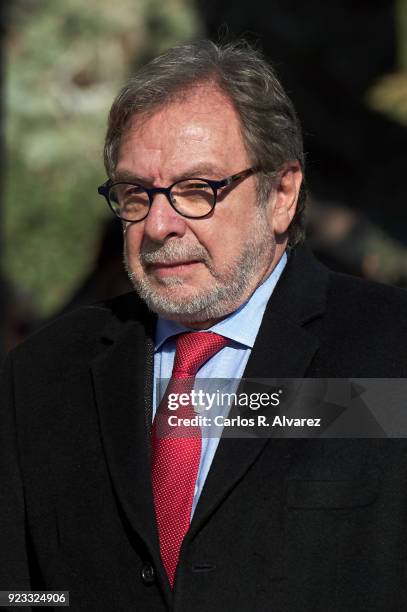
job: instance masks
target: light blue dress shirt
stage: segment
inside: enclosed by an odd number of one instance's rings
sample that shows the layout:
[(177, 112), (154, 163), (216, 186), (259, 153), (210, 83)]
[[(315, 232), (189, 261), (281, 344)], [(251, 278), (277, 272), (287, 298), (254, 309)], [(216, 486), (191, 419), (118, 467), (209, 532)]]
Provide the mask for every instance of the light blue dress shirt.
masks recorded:
[[(230, 343), (203, 365), (197, 373), (197, 377), (208, 379), (238, 379), (242, 377), (260, 326), (267, 303), (278, 281), (287, 261), (285, 252), (282, 257), (270, 275), (255, 291), (248, 301), (227, 317), (213, 326), (210, 330), (230, 339)], [(172, 371), (175, 354), (175, 335), (185, 331), (197, 331), (183, 326), (176, 322), (159, 318), (157, 322), (155, 338), (153, 404), (153, 419), (158, 404), (163, 395)], [(191, 517), (194, 512), (215, 454), (219, 441), (218, 437), (202, 437), (201, 457), (195, 489)]]

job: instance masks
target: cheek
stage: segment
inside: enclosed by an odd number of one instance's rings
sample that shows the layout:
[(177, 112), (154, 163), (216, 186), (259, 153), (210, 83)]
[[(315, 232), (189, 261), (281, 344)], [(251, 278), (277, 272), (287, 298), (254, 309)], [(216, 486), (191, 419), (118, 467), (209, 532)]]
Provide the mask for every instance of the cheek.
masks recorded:
[(219, 271), (228, 268), (230, 264), (235, 261), (244, 246), (246, 232), (242, 232), (244, 228), (237, 226), (236, 221), (229, 219), (221, 222), (212, 224), (208, 233), (201, 233), (199, 237), (200, 242), (207, 250), (210, 256), (213, 266)]
[(135, 225), (129, 225), (124, 230), (123, 238), (124, 240), (124, 249), (130, 262), (137, 262), (139, 258), (139, 255), (142, 243), (143, 236), (143, 232)]
[(234, 198), (232, 193), (216, 206), (216, 214), (212, 220), (213, 224), (212, 226), (211, 239), (215, 249), (220, 252), (225, 259), (235, 259), (251, 235), (251, 228), (254, 227), (258, 210), (256, 201), (253, 194), (253, 189), (244, 190), (244, 185), (239, 185), (240, 190)]

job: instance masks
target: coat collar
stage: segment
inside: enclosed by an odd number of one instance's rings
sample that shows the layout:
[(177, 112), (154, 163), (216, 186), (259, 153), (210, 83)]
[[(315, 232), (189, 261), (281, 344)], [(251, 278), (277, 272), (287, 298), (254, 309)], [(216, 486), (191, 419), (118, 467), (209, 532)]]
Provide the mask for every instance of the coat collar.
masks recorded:
[(329, 271), (316, 260), (307, 248), (301, 246), (291, 251), (287, 264), (269, 301), (245, 373), (245, 377), (302, 377), (319, 346), (319, 342), (315, 336), (306, 329), (308, 323), (325, 313)]

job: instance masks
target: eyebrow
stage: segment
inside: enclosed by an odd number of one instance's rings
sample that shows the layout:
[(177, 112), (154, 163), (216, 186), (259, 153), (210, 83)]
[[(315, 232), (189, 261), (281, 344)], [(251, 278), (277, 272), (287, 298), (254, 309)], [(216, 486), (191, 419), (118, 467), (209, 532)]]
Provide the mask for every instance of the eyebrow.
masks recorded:
[[(189, 168), (181, 174), (174, 176), (172, 182), (177, 182), (177, 181), (189, 178), (223, 178), (224, 174), (221, 169), (209, 163), (207, 164), (200, 164)], [(123, 169), (113, 173), (111, 178), (115, 182), (132, 182), (139, 183), (143, 185), (148, 185), (152, 183), (151, 179), (147, 179), (136, 175), (130, 170)]]

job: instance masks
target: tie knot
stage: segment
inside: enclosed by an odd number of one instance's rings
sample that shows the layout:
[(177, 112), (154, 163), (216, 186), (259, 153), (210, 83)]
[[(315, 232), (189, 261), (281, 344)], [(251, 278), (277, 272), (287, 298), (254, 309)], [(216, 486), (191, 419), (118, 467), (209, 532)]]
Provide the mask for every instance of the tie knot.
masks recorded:
[(227, 338), (212, 332), (185, 332), (177, 336), (176, 341), (176, 351), (172, 376), (173, 378), (194, 377), (201, 366), (224, 347), (228, 342)]

